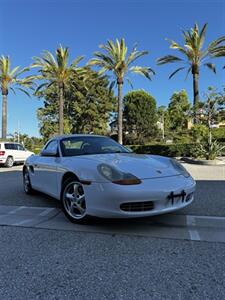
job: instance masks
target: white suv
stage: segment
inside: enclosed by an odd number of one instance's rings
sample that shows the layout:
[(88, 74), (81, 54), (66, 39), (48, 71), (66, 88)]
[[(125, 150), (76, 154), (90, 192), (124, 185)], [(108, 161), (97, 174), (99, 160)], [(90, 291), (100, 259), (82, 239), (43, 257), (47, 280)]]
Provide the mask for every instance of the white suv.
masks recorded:
[(29, 151), (24, 148), (21, 144), (12, 142), (0, 142), (0, 166), (3, 165), (10, 168), (11, 167), (15, 164), (13, 163), (22, 163), (31, 155), (35, 153)]

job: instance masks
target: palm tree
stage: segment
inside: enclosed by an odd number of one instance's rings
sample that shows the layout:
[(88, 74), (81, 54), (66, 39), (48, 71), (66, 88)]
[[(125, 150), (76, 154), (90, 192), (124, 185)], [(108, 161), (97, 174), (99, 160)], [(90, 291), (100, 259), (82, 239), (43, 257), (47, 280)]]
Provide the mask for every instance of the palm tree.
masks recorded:
[(177, 50), (183, 55), (183, 58), (177, 57), (178, 56), (169, 55), (159, 58), (157, 61), (159, 65), (170, 63), (180, 63), (183, 65), (175, 70), (169, 77), (169, 79), (173, 77), (178, 72), (187, 68), (187, 76), (192, 71), (193, 81), (193, 94), (194, 118), (195, 123), (196, 121), (196, 109), (198, 108), (199, 98), (199, 76), (200, 68), (202, 65), (207, 67), (215, 73), (216, 73), (216, 69), (215, 64), (211, 63), (210, 59), (217, 57), (221, 57), (225, 56), (225, 46), (221, 45), (225, 40), (225, 35), (213, 41), (204, 49), (203, 48), (206, 34), (207, 24), (205, 24), (200, 31), (196, 23), (193, 28), (187, 31), (183, 31), (184, 46), (179, 45), (179, 44), (172, 40), (169, 40), (170, 44), (170, 48)]
[(151, 75), (155, 73), (150, 67), (131, 66), (137, 59), (149, 53), (146, 51), (138, 51), (135, 46), (132, 50), (130, 54), (127, 54), (128, 50), (127, 46), (125, 44), (125, 40), (123, 39), (119, 40), (117, 38), (115, 43), (109, 39), (106, 44), (98, 47), (106, 52), (95, 52), (94, 54), (95, 58), (91, 59), (88, 64), (89, 65), (97, 66), (101, 68), (99, 72), (101, 74), (108, 72), (112, 73), (114, 78), (110, 85), (111, 90), (117, 83), (118, 91), (118, 140), (121, 145), (123, 141), (122, 138), (123, 114), (122, 92), (122, 88), (124, 83), (125, 78), (132, 87), (132, 85), (130, 80), (127, 76), (129, 72), (136, 73), (142, 75), (151, 80)]
[(40, 75), (36, 75), (36, 79), (45, 80), (38, 87), (36, 90), (36, 95), (38, 91), (39, 91), (54, 85), (58, 88), (59, 106), (59, 133), (61, 136), (64, 132), (64, 99), (65, 89), (68, 82), (71, 76), (82, 73), (81, 68), (77, 67), (77, 64), (84, 58), (81, 56), (77, 57), (70, 65), (69, 62), (69, 52), (68, 47), (64, 48), (61, 46), (56, 49), (55, 58), (52, 53), (48, 51), (44, 51), (42, 57), (34, 57), (34, 62), (31, 67), (35, 67), (39, 68)]
[(32, 76), (28, 76), (21, 79), (19, 76), (24, 73), (30, 70), (28, 69), (30, 68), (24, 68), (20, 69), (19, 65), (11, 70), (11, 64), (10, 59), (7, 55), (6, 57), (2, 55), (0, 58), (0, 86), (2, 94), (2, 139), (6, 139), (7, 135), (7, 98), (9, 91), (12, 91), (15, 95), (16, 91), (16, 89), (21, 91), (25, 93), (26, 95), (30, 96), (26, 88), (31, 88), (33, 84)]

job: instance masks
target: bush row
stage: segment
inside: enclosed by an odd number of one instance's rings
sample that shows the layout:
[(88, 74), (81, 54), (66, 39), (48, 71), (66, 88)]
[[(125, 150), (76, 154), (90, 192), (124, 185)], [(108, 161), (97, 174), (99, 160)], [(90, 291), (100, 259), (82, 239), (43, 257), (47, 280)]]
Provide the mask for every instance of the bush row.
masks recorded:
[[(194, 144), (165, 144), (145, 145), (134, 145), (128, 146), (136, 153), (162, 155), (162, 156), (175, 157), (196, 157), (196, 150), (197, 144), (192, 143)], [(222, 154), (225, 155), (225, 152)]]

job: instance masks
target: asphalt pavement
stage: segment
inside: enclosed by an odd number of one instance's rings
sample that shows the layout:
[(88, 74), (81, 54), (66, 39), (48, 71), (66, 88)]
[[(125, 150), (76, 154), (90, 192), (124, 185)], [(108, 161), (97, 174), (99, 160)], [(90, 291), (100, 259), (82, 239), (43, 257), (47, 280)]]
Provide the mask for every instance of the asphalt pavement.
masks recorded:
[(225, 194), (224, 167), (188, 166), (190, 172), (197, 179), (197, 188), (195, 200), (190, 206), (178, 212), (160, 217), (156, 220), (147, 219), (136, 222), (113, 222), (109, 220), (87, 226), (75, 225), (67, 221), (61, 212), (59, 202), (45, 195), (38, 193), (33, 196), (25, 195), (22, 188), (21, 165), (10, 170), (0, 168), (0, 300), (67, 299), (98, 299), (159, 300), (163, 299), (184, 300), (225, 299), (225, 288), (224, 284), (225, 272)]
[(124, 299), (133, 300), (162, 300), (204, 300), (208, 299), (217, 300), (225, 299), (225, 288), (224, 284), (225, 272), (225, 244), (159, 239), (111, 234), (97, 234), (50, 230), (10, 227), (0, 227), (0, 299), (4, 300), (13, 299), (19, 300), (48, 299), (90, 300), (95, 299), (120, 300)]

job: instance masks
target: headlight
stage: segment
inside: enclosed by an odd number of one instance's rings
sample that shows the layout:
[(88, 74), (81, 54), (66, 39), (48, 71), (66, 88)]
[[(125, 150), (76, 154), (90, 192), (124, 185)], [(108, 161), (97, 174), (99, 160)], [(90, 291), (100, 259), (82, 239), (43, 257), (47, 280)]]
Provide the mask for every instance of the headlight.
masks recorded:
[(170, 159), (171, 162), (174, 168), (179, 172), (185, 177), (188, 178), (186, 177), (190, 177), (190, 175), (188, 171), (178, 162), (174, 159)]
[(128, 173), (125, 173), (109, 165), (105, 164), (100, 164), (97, 168), (100, 174), (108, 180), (112, 182), (113, 183), (123, 185), (131, 185), (140, 184), (141, 182), (141, 180), (132, 174)]

